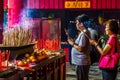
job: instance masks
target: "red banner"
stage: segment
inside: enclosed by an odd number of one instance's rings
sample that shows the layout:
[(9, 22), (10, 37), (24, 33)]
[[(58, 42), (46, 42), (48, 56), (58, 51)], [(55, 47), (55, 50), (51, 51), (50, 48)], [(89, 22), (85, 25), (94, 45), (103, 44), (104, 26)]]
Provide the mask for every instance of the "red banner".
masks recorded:
[[(120, 2), (119, 0), (27, 0), (27, 7), (30, 8), (45, 9), (66, 9), (81, 8), (86, 8), (89, 9), (87, 8), (94, 9), (114, 9), (112, 8), (116, 9), (120, 8), (119, 2)], [(11, 3), (15, 1), (14, 0), (8, 0), (11, 2), (10, 6), (13, 4)]]

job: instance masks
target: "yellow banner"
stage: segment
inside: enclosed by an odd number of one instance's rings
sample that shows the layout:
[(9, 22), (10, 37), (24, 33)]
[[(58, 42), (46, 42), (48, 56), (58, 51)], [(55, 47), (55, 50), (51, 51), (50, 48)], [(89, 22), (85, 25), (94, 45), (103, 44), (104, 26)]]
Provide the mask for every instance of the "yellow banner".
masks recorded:
[(90, 1), (65, 1), (65, 8), (90, 8)]

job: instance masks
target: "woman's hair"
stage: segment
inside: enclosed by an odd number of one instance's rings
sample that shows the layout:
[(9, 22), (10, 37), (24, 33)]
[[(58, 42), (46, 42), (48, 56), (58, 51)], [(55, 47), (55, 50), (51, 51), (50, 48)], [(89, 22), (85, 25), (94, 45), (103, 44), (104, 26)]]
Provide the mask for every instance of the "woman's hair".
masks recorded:
[(113, 19), (109, 19), (111, 20), (108, 20), (106, 24), (108, 24), (110, 29), (114, 34), (118, 34), (118, 29), (119, 31), (118, 24), (117, 20)]
[(83, 23), (85, 27), (88, 27), (89, 21), (89, 17), (85, 14), (80, 14), (82, 15), (78, 15), (75, 19), (75, 20), (79, 20), (78, 21)]
[(82, 15), (77, 16), (75, 20), (78, 20), (80, 22), (84, 22), (89, 20), (89, 17), (85, 14), (80, 14)]

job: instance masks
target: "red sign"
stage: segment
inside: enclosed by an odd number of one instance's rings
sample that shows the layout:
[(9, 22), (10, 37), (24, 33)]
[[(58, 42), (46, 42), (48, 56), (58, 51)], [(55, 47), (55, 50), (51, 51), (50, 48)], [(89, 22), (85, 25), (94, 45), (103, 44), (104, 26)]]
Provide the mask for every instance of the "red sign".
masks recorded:
[(90, 1), (65, 1), (65, 8), (90, 8)]

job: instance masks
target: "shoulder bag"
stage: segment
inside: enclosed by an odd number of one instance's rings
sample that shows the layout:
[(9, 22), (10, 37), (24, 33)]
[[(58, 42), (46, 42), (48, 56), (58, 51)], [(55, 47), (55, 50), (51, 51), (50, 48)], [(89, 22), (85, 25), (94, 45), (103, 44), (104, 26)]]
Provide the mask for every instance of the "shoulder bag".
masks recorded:
[(115, 46), (114, 53), (111, 55), (108, 54), (106, 55), (101, 56), (99, 62), (99, 67), (100, 69), (109, 70), (113, 70), (117, 68), (118, 66), (120, 55), (117, 51), (116, 36), (115, 39)]

